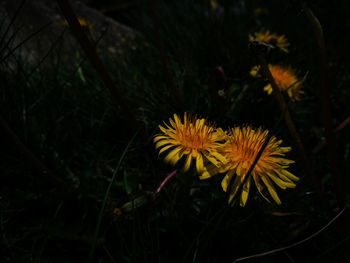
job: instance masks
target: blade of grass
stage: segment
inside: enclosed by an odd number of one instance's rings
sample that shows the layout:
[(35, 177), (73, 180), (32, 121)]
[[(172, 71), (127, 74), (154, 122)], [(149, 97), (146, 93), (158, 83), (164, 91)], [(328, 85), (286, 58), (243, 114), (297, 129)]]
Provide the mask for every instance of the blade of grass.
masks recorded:
[(16, 50), (26, 42), (30, 39), (37, 35), (39, 33), (44, 29), (51, 24), (53, 23), (51, 22), (49, 22), (41, 27), (37, 30), (28, 36), (22, 41), (17, 45), (9, 51), (8, 52), (5, 56), (1, 58), (0, 63), (0, 64), (5, 60), (9, 57), (8, 56), (12, 55), (15, 50)]
[(108, 197), (112, 186), (120, 167), (123, 160), (128, 150), (135, 138), (139, 131), (140, 130), (138, 130), (129, 141), (121, 156), (115, 169), (112, 175), (111, 181), (110, 182), (106, 190), (105, 194), (100, 211), (98, 218), (94, 235), (90, 252), (89, 259), (88, 263), (89, 262), (91, 263), (93, 258), (94, 252), (96, 245), (96, 243), (100, 228), (104, 211), (107, 200)]
[(4, 118), (0, 115), (0, 127), (5, 133), (9, 138), (9, 139), (17, 149), (23, 157), (33, 169), (35, 171), (44, 179), (50, 181), (51, 184), (53, 184), (62, 190), (66, 191), (70, 190), (68, 186), (60, 177), (55, 176), (37, 156), (26, 147), (26, 146), (20, 139), (13, 131)]
[[(269, 132), (266, 136), (264, 142), (256, 156), (248, 171), (244, 177), (242, 182), (239, 186), (236, 193), (236, 200), (238, 200), (240, 195), (240, 192), (243, 187), (250, 176), (254, 168), (261, 156), (269, 142), (271, 137), (272, 137), (272, 132)], [(231, 189), (233, 185), (234, 180), (231, 180), (228, 186), (228, 189)], [(231, 191), (227, 191), (227, 197), (229, 197), (231, 193)], [(232, 207), (235, 203), (235, 201), (232, 201), (231, 205)]]
[(26, 77), (25, 82), (33, 75), (42, 64), (53, 51), (56, 46), (60, 43), (62, 43), (63, 35), (64, 35), (64, 31), (61, 32), (61, 33), (53, 44), (51, 45), (49, 49), (46, 53), (39, 61), (36, 66), (32, 69)]
[(116, 263), (116, 261), (112, 255), (107, 248), (107, 247), (104, 246), (103, 248), (108, 256), (112, 263)]
[[(259, 160), (261, 156), (268, 144), (270, 140), (270, 138), (274, 135), (272, 134), (277, 134), (279, 126), (285, 115), (286, 111), (286, 109), (282, 111), (280, 117), (271, 130), (266, 136), (263, 144), (258, 152), (258, 153), (245, 176), (242, 183), (238, 187), (236, 196), (239, 198), (239, 193), (244, 185), (248, 179), (254, 168)], [(234, 180), (231, 180), (229, 184), (228, 189), (229, 189), (232, 187)], [(227, 191), (227, 195), (229, 198), (230, 192), (230, 191)], [(232, 206), (234, 203), (235, 202), (232, 202)]]
[(27, 0), (22, 0), (11, 19), (9, 24), (6, 29), (0, 40), (0, 46), (1, 46), (6, 37), (9, 32), (11, 27), (14, 23), (14, 22), (19, 14), (20, 11), (24, 5), (26, 1)]
[(21, 27), (17, 28), (17, 29), (13, 31), (12, 35), (8, 37), (2, 48), (0, 50), (0, 54), (3, 54), (6, 49), (9, 49), (10, 45), (14, 42), (15, 37), (17, 36), (18, 32), (20, 32), (22, 28)]
[[(194, 252), (193, 255), (198, 252), (196, 252), (197, 243), (198, 241), (201, 237), (208, 229), (211, 230), (211, 233), (214, 233), (219, 226), (221, 221), (224, 217), (228, 211), (228, 207), (225, 203), (220, 209), (218, 209), (212, 217), (208, 219), (206, 223), (199, 232), (198, 234), (193, 240), (191, 245), (189, 245), (188, 249), (185, 254), (183, 258), (182, 262), (189, 262), (189, 258), (191, 255), (191, 251), (193, 247)], [(207, 238), (207, 242), (203, 245), (205, 246), (209, 242)], [(193, 256), (192, 259), (193, 260)]]

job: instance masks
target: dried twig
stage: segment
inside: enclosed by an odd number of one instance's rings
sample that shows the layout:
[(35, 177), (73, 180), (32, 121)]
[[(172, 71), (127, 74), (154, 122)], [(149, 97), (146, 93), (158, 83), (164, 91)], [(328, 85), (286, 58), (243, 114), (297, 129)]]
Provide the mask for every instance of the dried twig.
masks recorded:
[[(124, 99), (115, 85), (111, 77), (100, 58), (98, 56), (95, 49), (88, 38), (85, 34), (80, 25), (75, 14), (74, 13), (71, 6), (67, 0), (56, 0), (63, 13), (70, 27), (73, 34), (76, 38), (87, 56), (89, 60), (99, 75), (100, 75), (101, 79), (109, 90), (114, 98), (120, 106), (121, 110), (125, 115), (128, 119), (129, 123), (137, 130), (142, 127), (132, 112), (128, 104)], [(145, 137), (145, 130), (140, 134)]]

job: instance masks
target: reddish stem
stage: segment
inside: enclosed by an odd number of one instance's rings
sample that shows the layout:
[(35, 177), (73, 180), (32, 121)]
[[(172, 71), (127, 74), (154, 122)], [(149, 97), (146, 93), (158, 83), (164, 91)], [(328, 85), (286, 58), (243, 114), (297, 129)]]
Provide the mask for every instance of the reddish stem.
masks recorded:
[(158, 194), (167, 182), (169, 180), (175, 175), (176, 175), (177, 171), (175, 170), (167, 176), (161, 183), (157, 189), (156, 192), (156, 194)]

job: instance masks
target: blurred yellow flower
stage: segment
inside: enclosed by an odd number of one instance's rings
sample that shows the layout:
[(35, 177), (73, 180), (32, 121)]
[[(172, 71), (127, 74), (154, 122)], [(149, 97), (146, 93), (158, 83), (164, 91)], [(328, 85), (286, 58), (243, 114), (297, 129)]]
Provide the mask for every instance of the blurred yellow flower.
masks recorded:
[(269, 14), (269, 10), (266, 8), (255, 8), (253, 11), (254, 15), (256, 16), (267, 15)]
[(215, 10), (218, 9), (219, 5), (217, 1), (215, 0), (210, 0), (209, 3), (210, 3), (210, 7)]
[(184, 163), (183, 171), (187, 171), (190, 167), (193, 159), (195, 160), (197, 172), (201, 174), (206, 170), (205, 166), (209, 163), (215, 164), (213, 166), (219, 167), (226, 162), (225, 158), (218, 152), (218, 148), (220, 148), (225, 134), (221, 129), (217, 129), (212, 125), (207, 124), (206, 118), (199, 119), (195, 117), (192, 118), (185, 113), (184, 116), (184, 122), (182, 123), (180, 118), (174, 113), (174, 120), (169, 118), (170, 126), (164, 122), (165, 127), (158, 125), (162, 133), (154, 136), (155, 149), (160, 149), (159, 154), (168, 151), (168, 153), (165, 158), (165, 162), (168, 162), (174, 166), (182, 157), (186, 156), (185, 165)]
[[(90, 34), (93, 34), (93, 24), (91, 22), (84, 18), (80, 16), (77, 17), (79, 23), (81, 26), (82, 27), (87, 30)], [(62, 26), (68, 28), (69, 26), (68, 21), (66, 20), (64, 20), (62, 24)]]
[[(304, 93), (301, 89), (305, 78), (299, 79), (296, 75), (296, 70), (291, 68), (290, 66), (287, 67), (279, 65), (273, 65), (269, 64), (268, 66), (272, 76), (280, 90), (287, 92), (288, 96), (293, 100), (291, 101), (300, 100), (300, 95)], [(261, 66), (255, 66), (250, 70), (250, 75), (254, 77), (261, 77), (261, 74), (259, 72)], [(271, 84), (267, 84), (263, 89), (270, 95), (273, 91)]]
[(287, 39), (284, 35), (279, 35), (275, 33), (270, 33), (270, 31), (268, 30), (262, 30), (258, 32), (253, 33), (255, 34), (253, 35), (249, 34), (249, 41), (257, 41), (267, 43), (272, 45), (278, 48), (287, 53), (290, 51), (287, 49), (290, 45)]
[(296, 186), (294, 182), (300, 179), (286, 170), (293, 161), (283, 158), (286, 152), (290, 151), (292, 147), (279, 147), (283, 140), (277, 140), (273, 135), (269, 140), (259, 159), (248, 177), (246, 178), (247, 173), (252, 165), (267, 137), (268, 130), (263, 131), (261, 128), (255, 129), (250, 126), (246, 127), (237, 127), (233, 128), (229, 131), (227, 143), (225, 143), (219, 152), (226, 157), (228, 163), (218, 168), (212, 167), (208, 169), (209, 172), (202, 175), (201, 180), (213, 175), (218, 172), (226, 174), (221, 183), (223, 189), (225, 193), (230, 185), (231, 188), (228, 202), (231, 203), (236, 194), (240, 191), (240, 205), (244, 207), (247, 201), (250, 187), (253, 179), (260, 194), (268, 201), (269, 201), (263, 194), (261, 180), (266, 187), (268, 191), (277, 204), (282, 204), (272, 183), (273, 182), (282, 189), (293, 188)]
[(250, 75), (253, 77), (261, 77), (261, 74), (259, 74), (260, 66), (256, 66), (258, 65), (255, 66), (254, 65), (250, 71)]

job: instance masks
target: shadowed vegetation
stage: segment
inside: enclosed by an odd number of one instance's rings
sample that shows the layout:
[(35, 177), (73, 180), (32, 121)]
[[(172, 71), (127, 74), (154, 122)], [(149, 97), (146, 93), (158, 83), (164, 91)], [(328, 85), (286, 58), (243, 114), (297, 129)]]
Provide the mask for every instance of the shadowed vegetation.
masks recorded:
[[(117, 6), (116, 1), (86, 1), (106, 15), (130, 27), (137, 35), (117, 57), (98, 49), (98, 54), (130, 112), (126, 114), (111, 93), (82, 49), (76, 48), (68, 60), (62, 43), (72, 31), (64, 27), (56, 34), (60, 36), (50, 47), (47, 55), (34, 60), (25, 52), (26, 40), (20, 45), (13, 39), (20, 33), (21, 17), (12, 14), (0, 23), (0, 171), (0, 262), (232, 262), (236, 259), (289, 245), (309, 237), (322, 228), (344, 208), (339, 197), (349, 198), (350, 144), (349, 122), (350, 110), (350, 68), (347, 62), (350, 58), (348, 1), (309, 1), (305, 3), (319, 20), (323, 30), (327, 57), (329, 95), (321, 92), (319, 55), (312, 26), (299, 1), (209, 1), (137, 1), (133, 4)], [(180, 161), (173, 167), (165, 162), (154, 146), (153, 137), (160, 132), (158, 125), (164, 125), (175, 113), (182, 117), (185, 111), (226, 130), (239, 126), (261, 127), (283, 141), (282, 146), (293, 146), (285, 157), (296, 162), (287, 169), (300, 179), (294, 189), (276, 189), (283, 204), (267, 203), (253, 184), (244, 208), (237, 201), (233, 206), (228, 205), (229, 194), (222, 191), (221, 182), (226, 174), (218, 174), (206, 180), (200, 180), (194, 164), (185, 173), (181, 169), (184, 163)], [(293, 68), (293, 72), (302, 83), (297, 101), (285, 90), (281, 92), (321, 191), (309, 177), (293, 136), (284, 121), (285, 111), (281, 111), (275, 98), (263, 89), (270, 84), (262, 69), (258, 78), (252, 76), (251, 69), (262, 62), (249, 47), (249, 36), (263, 29), (289, 40), (288, 52), (279, 49), (276, 41), (260, 44), (270, 51), (262, 52), (267, 63)], [(246, 262), (349, 262), (350, 223), (348, 208), (341, 216), (312, 239), (280, 252), (252, 259)], [(333, 155), (324, 143), (327, 127), (323, 120), (324, 104), (321, 99), (329, 100), (332, 128), (335, 132), (334, 146), (339, 174), (337, 178), (330, 160)], [(26, 34), (39, 45), (52, 25), (43, 24), (44, 29)], [(99, 37), (88, 37), (98, 48), (100, 39), (108, 35), (108, 30)], [(156, 192), (160, 184), (175, 168), (176, 173)], [(130, 116), (135, 116), (141, 128), (131, 126)], [(337, 186), (337, 180), (341, 180), (342, 189)]]

